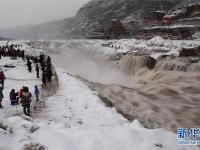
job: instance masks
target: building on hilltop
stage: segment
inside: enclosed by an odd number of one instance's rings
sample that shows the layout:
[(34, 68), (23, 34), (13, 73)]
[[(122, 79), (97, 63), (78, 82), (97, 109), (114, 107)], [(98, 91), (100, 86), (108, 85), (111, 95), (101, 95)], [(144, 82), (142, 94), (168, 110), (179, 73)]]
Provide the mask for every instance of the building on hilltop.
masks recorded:
[(119, 20), (115, 19), (114, 19), (110, 22), (112, 23), (110, 23), (104, 27), (104, 37), (107, 39), (116, 39), (120, 37), (127, 36), (129, 35), (129, 33), (124, 26)]

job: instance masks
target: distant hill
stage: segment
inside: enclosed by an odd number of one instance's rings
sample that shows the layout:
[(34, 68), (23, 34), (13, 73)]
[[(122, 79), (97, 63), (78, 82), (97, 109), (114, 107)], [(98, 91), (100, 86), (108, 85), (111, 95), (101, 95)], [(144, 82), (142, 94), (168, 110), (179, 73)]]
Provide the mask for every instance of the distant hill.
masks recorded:
[(198, 1), (200, 0), (116, 0), (92, 0), (80, 8), (75, 17), (68, 18), (63, 20), (50, 22), (34, 26), (30, 26), (18, 27), (1, 31), (0, 30), (0, 34), (6, 37), (11, 37), (17, 39), (56, 39), (79, 38), (87, 38), (99, 33), (104, 27), (106, 25), (113, 19), (118, 19), (122, 21), (128, 29), (133, 30), (137, 30), (137, 26), (141, 27), (144, 23), (144, 20), (151, 17), (155, 11), (162, 10), (168, 12), (172, 9), (192, 2)]

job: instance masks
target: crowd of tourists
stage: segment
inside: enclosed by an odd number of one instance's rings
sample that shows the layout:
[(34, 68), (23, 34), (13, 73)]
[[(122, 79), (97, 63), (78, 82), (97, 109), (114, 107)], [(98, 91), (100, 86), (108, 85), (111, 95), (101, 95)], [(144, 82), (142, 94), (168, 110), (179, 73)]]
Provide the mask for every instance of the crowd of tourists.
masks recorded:
[[(41, 77), (42, 83), (42, 87), (44, 87), (49, 83), (52, 81), (52, 75), (53, 77), (52, 69), (52, 65), (50, 56), (46, 56), (46, 55), (41, 53), (39, 56), (31, 56), (25, 55), (25, 54), (24, 50), (20, 50), (20, 45), (13, 45), (13, 44), (9, 46), (6, 43), (6, 46), (0, 46), (0, 59), (1, 61), (1, 57), (9, 57), (16, 58), (21, 56), (22, 60), (26, 61), (27, 70), (32, 73), (33, 64), (34, 64), (36, 72), (36, 77), (40, 79), (40, 74), (42, 75)], [(12, 107), (21, 103), (22, 107), (23, 107), (23, 111), (25, 115), (31, 116), (30, 112), (30, 108), (33, 97), (32, 93), (30, 91), (28, 86), (23, 86), (20, 90), (16, 92), (16, 89), (12, 89), (10, 92), (10, 103)], [(2, 101), (4, 97), (4, 95), (3, 91), (6, 78), (5, 74), (1, 69), (0, 72), (0, 109), (5, 109), (2, 105)], [(38, 86), (36, 84), (34, 88), (35, 101), (38, 102), (39, 100), (40, 91)]]

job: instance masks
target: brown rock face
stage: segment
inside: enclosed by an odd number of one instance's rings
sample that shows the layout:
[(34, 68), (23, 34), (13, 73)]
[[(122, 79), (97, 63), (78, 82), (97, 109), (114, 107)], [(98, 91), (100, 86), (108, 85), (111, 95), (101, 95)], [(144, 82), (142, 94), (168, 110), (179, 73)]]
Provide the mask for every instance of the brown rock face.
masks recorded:
[(149, 56), (147, 63), (147, 66), (149, 69), (153, 69), (155, 66), (157, 62), (154, 58)]
[(198, 48), (186, 48), (188, 49), (184, 48), (183, 48), (179, 54), (180, 57), (184, 57), (195, 56), (199, 56), (200, 54), (200, 47), (196, 47)]

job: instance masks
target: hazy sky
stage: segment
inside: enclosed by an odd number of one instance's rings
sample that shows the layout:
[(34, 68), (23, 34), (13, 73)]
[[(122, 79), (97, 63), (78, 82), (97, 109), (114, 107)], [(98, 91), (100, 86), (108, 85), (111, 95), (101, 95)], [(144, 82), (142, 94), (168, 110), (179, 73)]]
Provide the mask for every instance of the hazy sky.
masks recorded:
[(31, 25), (45, 22), (53, 20), (57, 20), (72, 16), (74, 16), (79, 8), (90, 0), (0, 0), (0, 28), (5, 28), (22, 25)]

